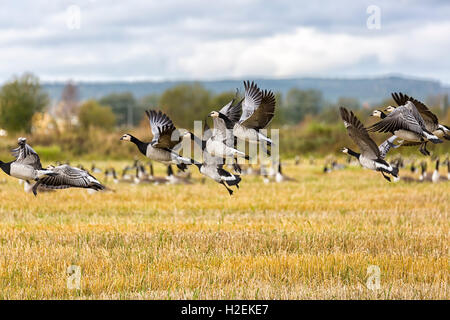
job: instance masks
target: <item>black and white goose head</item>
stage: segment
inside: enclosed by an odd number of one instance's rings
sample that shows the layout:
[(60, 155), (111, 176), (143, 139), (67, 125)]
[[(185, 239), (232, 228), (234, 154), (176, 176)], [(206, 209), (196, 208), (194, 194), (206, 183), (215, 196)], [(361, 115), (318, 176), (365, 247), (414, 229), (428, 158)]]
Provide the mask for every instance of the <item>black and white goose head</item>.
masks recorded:
[(393, 111), (397, 108), (391, 105), (387, 107), (386, 107), (384, 111), (388, 113), (394, 112)]
[(387, 116), (386, 115), (382, 110), (377, 109), (375, 110), (371, 113), (372, 118), (373, 117), (377, 117), (383, 119)]
[(125, 135), (124, 133), (120, 139), (122, 141), (127, 141), (131, 142), (133, 137), (133, 136), (127, 133)]
[(220, 117), (220, 113), (216, 111), (211, 111), (213, 112), (210, 112), (208, 116), (212, 118), (218, 118)]

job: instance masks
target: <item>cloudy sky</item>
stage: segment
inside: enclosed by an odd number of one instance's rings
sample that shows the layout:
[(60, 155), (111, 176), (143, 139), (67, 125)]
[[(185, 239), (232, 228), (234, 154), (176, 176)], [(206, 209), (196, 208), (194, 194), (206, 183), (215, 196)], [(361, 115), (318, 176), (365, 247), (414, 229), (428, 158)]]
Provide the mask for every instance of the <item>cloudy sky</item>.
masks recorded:
[(105, 80), (220, 79), (250, 77), (282, 78), (301, 77), (353, 77), (398, 74), (435, 79), (450, 85), (450, 1), (284, 1), (231, 0), (199, 1), (195, 0), (173, 1), (146, 1), (92, 0), (76, 1), (29, 0), (25, 1), (1, 1), (0, 9), (0, 82), (28, 70), (44, 80)]

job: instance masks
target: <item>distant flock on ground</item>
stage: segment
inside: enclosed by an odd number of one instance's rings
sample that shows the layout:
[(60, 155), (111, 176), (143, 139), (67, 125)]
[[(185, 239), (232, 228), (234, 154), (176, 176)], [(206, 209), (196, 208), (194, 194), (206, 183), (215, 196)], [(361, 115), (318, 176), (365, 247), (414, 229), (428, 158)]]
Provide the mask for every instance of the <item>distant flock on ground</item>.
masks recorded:
[[(209, 128), (206, 119), (202, 136), (198, 137), (191, 132), (181, 134), (167, 115), (160, 111), (150, 110), (146, 111), (153, 139), (149, 142), (144, 142), (126, 132), (119, 140), (133, 142), (139, 151), (149, 159), (147, 166), (136, 159), (132, 165), (124, 167), (120, 178), (113, 167), (104, 169), (105, 182), (144, 184), (193, 184), (188, 166), (196, 166), (205, 179), (211, 179), (225, 187), (229, 194), (233, 194), (231, 187), (239, 188), (242, 174), (262, 176), (264, 183), (274, 182), (297, 181), (282, 173), (282, 165), (278, 157), (273, 157), (270, 164), (261, 162), (258, 168), (251, 164), (241, 165), (242, 161), (249, 161), (250, 157), (245, 150), (239, 150), (239, 141), (259, 145), (260, 151), (267, 156), (271, 156), (271, 148), (275, 142), (262, 132), (270, 123), (274, 116), (276, 104), (275, 96), (271, 90), (261, 90), (254, 82), (244, 81), (245, 92), (242, 100), (237, 92), (236, 97), (218, 111), (212, 111), (207, 115), (213, 119), (213, 130)], [(367, 129), (353, 112), (341, 106), (340, 114), (349, 135), (359, 149), (359, 153), (347, 147), (341, 150), (350, 156), (347, 164), (339, 164), (335, 160), (326, 164), (323, 171), (327, 173), (343, 169), (352, 164), (352, 157), (364, 168), (380, 172), (386, 180), (391, 181), (391, 176), (396, 181), (400, 181), (399, 170), (405, 166), (405, 160), (399, 157), (389, 164), (385, 159), (389, 150), (407, 146), (419, 146), (419, 152), (426, 156), (431, 154), (426, 148), (428, 142), (438, 144), (450, 139), (450, 129), (441, 123), (425, 104), (402, 93), (392, 93), (396, 106), (390, 106), (383, 110), (374, 110), (372, 115), (381, 119)], [(90, 171), (80, 166), (75, 168), (68, 163), (43, 168), (38, 154), (27, 143), (26, 138), (18, 138), (18, 147), (11, 151), (16, 160), (9, 162), (0, 161), (0, 167), (7, 174), (23, 181), (25, 191), (36, 193), (69, 188), (87, 188), (90, 192), (105, 191), (113, 191), (92, 175), (103, 172), (93, 165)], [(439, 174), (440, 158), (433, 159), (437, 164), (432, 175), (428, 177), (426, 161), (420, 164), (421, 174), (417, 179), (413, 176), (402, 177), (405, 182), (446, 181), (450, 180), (450, 162), (448, 156), (443, 163), (447, 168), (447, 177)], [(202, 160), (198, 161), (179, 153), (183, 139), (189, 139), (202, 149)], [(392, 133), (391, 137), (378, 146), (370, 136), (369, 132)], [(152, 160), (167, 165), (167, 176), (156, 177), (154, 173)], [(416, 174), (415, 162), (411, 162), (411, 173)], [(295, 160), (295, 164), (301, 164), (298, 155)], [(172, 165), (176, 166), (178, 173), (174, 173)]]

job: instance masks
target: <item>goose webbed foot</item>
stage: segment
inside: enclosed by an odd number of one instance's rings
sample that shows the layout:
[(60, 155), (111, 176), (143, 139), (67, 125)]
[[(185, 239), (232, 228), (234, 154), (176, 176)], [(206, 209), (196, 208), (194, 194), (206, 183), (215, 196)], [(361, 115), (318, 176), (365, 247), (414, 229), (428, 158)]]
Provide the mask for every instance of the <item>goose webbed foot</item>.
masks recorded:
[(227, 185), (222, 181), (219, 183), (222, 184), (227, 190), (230, 196), (233, 194), (233, 189), (232, 191), (229, 187), (228, 189)]
[(423, 142), (425, 143), (422, 143), (419, 150), (422, 154), (426, 156), (430, 156), (430, 152), (426, 149), (426, 146), (427, 142)]
[(386, 180), (390, 182), (391, 182), (391, 181), (390, 177), (386, 176), (383, 171), (382, 173), (381, 171), (381, 173)]
[(40, 181), (37, 181), (34, 185), (32, 189), (32, 191), (35, 197), (37, 196), (37, 190), (40, 183)]

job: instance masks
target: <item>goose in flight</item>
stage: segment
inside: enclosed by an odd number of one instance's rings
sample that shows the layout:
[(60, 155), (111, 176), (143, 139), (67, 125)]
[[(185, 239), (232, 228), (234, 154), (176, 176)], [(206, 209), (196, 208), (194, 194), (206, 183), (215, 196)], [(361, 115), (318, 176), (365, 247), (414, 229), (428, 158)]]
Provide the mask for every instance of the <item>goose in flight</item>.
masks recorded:
[[(260, 130), (266, 128), (272, 120), (274, 116), (276, 102), (275, 97), (272, 91), (266, 90), (261, 91), (254, 82), (245, 81), (244, 84), (245, 92), (244, 99), (242, 103), (242, 114), (239, 120), (233, 125), (233, 134), (238, 138), (242, 140), (246, 140), (252, 143), (264, 142), (271, 146), (272, 142), (273, 141), (260, 132)], [(266, 150), (267, 154), (271, 153), (267, 150)]]
[(26, 138), (22, 137), (18, 139), (18, 147), (12, 150), (12, 154), (16, 159), (13, 161), (6, 163), (0, 160), (0, 168), (7, 174), (13, 177), (23, 180), (36, 180), (42, 177), (49, 176), (53, 176), (57, 174), (52, 171), (47, 169), (43, 169), (40, 160), (39, 156), (26, 142)]
[(167, 165), (174, 163), (182, 170), (186, 169), (186, 165), (193, 164), (193, 160), (182, 157), (173, 150), (179, 149), (181, 146), (181, 138), (179, 137), (179, 133), (172, 121), (168, 116), (160, 111), (150, 110), (145, 112), (149, 120), (151, 131), (153, 135), (153, 139), (150, 143), (141, 141), (130, 134), (124, 134), (119, 140), (133, 142), (138, 148), (141, 153), (150, 159), (163, 163)]
[[(392, 93), (392, 97), (399, 107), (407, 103), (407, 101), (411, 101), (416, 107), (422, 117), (424, 121), (425, 126), (428, 131), (433, 133), (436, 137), (445, 139), (450, 141), (450, 130), (447, 126), (440, 124), (437, 116), (422, 102), (406, 95), (402, 93)], [(420, 145), (420, 149), (422, 153), (426, 155), (430, 155), (429, 151), (425, 148), (428, 141), (422, 142), (406, 142), (402, 144), (405, 146), (411, 146)], [(391, 112), (395, 110), (394, 106), (390, 106), (385, 110)]]
[(200, 146), (203, 152), (203, 162), (201, 163), (196, 162), (195, 164), (198, 168), (201, 174), (212, 179), (218, 183), (223, 185), (232, 196), (233, 192), (234, 191), (227, 186), (235, 186), (239, 189), (239, 183), (241, 180), (240, 176), (231, 173), (223, 169), (224, 162), (224, 158), (211, 155), (206, 149), (206, 141), (210, 138), (211, 130), (205, 121), (204, 130), (203, 129), (204, 135), (202, 139), (201, 139), (190, 132), (186, 132), (184, 136), (189, 137), (199, 146)]
[(68, 165), (61, 165), (56, 167), (50, 166), (47, 168), (57, 175), (53, 176), (46, 176), (39, 178), (33, 187), (32, 191), (35, 196), (37, 195), (38, 188), (41, 187), (48, 189), (55, 189), (78, 188), (84, 188), (93, 189), (97, 191), (106, 189), (94, 176), (93, 176), (86, 171), (78, 168), (72, 167)]
[[(378, 110), (371, 114), (374, 116), (378, 116), (382, 119), (368, 128), (368, 131), (375, 132), (389, 132), (403, 140), (408, 141), (421, 143), (426, 141), (430, 141), (436, 144), (443, 142), (439, 138), (426, 128), (425, 122), (414, 104), (408, 100), (405, 104), (396, 108), (389, 106), (386, 110), (391, 112), (387, 115)], [(421, 148), (420, 151), (427, 156), (429, 153)]]
[(395, 139), (392, 137), (383, 143), (382, 143), (379, 148), (371, 138), (361, 122), (353, 113), (353, 112), (341, 107), (340, 110), (341, 117), (344, 122), (344, 124), (350, 137), (358, 146), (361, 152), (360, 154), (346, 147), (342, 148), (342, 152), (346, 153), (358, 159), (359, 163), (364, 167), (371, 170), (379, 171), (387, 181), (392, 181), (385, 173), (397, 177), (398, 175), (398, 168), (394, 168), (384, 160), (386, 154), (392, 146)]
[[(399, 107), (400, 106), (405, 105), (409, 100), (413, 103), (422, 117), (425, 124), (426, 129), (432, 133), (439, 138), (443, 138), (450, 141), (450, 130), (446, 125), (440, 124), (437, 116), (422, 102), (402, 93), (392, 93), (392, 97)], [(393, 111), (396, 109), (391, 106), (387, 108), (387, 111)]]
[(243, 157), (248, 160), (250, 159), (245, 153), (234, 148), (234, 138), (231, 131), (226, 127), (229, 125), (230, 121), (224, 114), (216, 111), (213, 111), (208, 115), (213, 118), (214, 128), (212, 132), (211, 136), (206, 142), (206, 151), (212, 155), (217, 157), (226, 158), (230, 158)]

